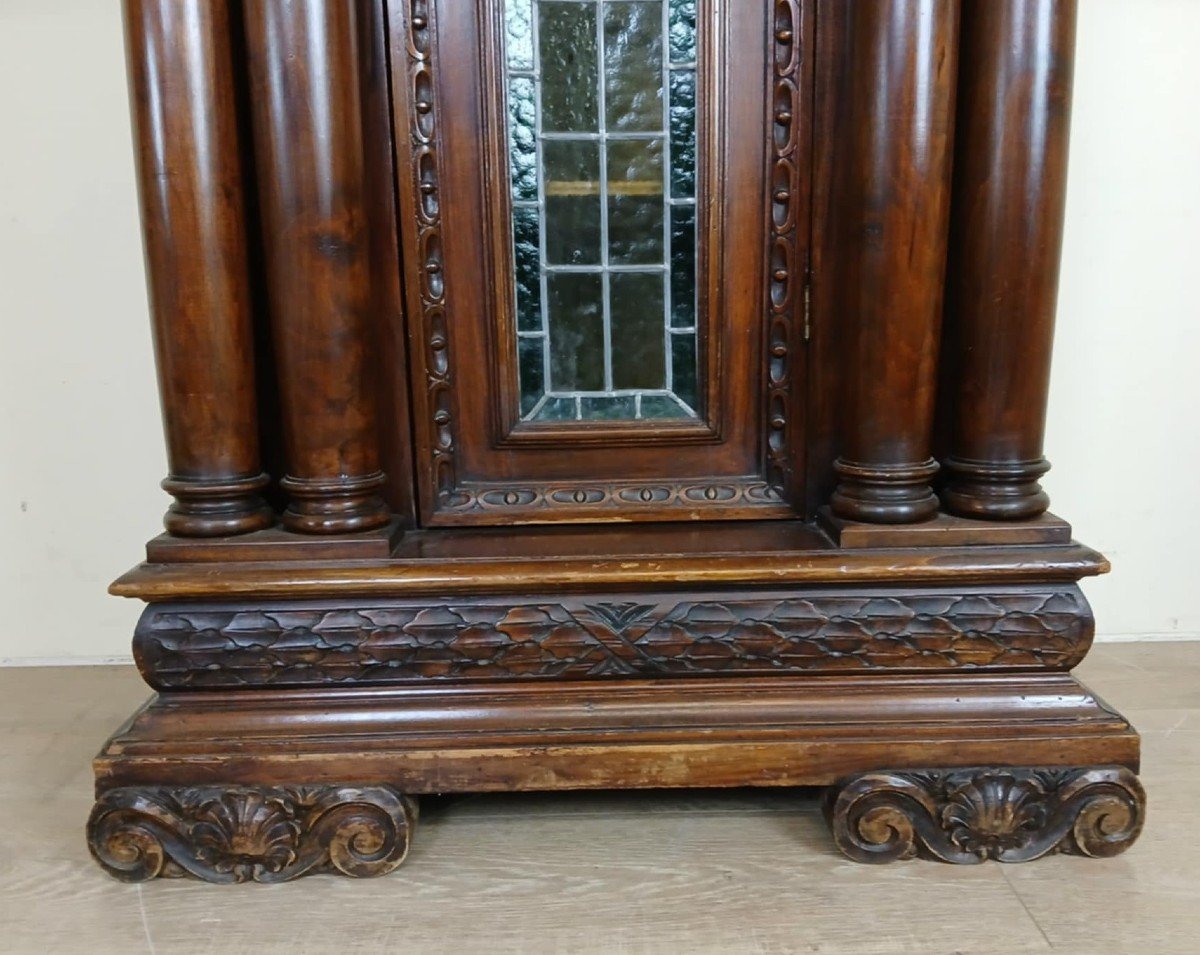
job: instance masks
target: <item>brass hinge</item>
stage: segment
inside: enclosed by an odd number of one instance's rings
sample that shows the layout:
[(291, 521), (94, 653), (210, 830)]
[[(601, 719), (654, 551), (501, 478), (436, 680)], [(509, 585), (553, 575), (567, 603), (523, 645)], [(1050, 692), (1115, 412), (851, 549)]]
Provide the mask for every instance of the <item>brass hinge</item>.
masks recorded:
[(803, 341), (808, 342), (811, 337), (811, 272), (806, 270), (804, 278), (803, 297)]

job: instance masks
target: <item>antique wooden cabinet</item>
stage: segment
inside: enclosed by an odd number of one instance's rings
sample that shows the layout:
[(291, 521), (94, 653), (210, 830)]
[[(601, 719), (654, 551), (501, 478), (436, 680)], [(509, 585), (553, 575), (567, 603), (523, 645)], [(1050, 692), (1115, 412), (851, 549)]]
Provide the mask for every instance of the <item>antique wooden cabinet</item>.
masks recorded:
[(854, 860), (1020, 861), (1056, 851), (1111, 856), (1136, 839), (1144, 813), (1135, 730), (1070, 674), (1088, 650), (1094, 622), (1077, 582), (1108, 567), (1047, 510), (1042, 443), (1063, 210), (1076, 5), (1064, 0), (125, 0), (129, 64), (152, 314), (170, 466), (166, 530), (112, 592), (146, 601), (133, 652), (155, 695), (100, 751), (89, 844), (102, 866), (122, 880), (186, 874), (214, 881), (276, 881), (319, 870), (376, 876), (403, 861), (421, 793), (588, 787), (825, 786), (835, 842)]

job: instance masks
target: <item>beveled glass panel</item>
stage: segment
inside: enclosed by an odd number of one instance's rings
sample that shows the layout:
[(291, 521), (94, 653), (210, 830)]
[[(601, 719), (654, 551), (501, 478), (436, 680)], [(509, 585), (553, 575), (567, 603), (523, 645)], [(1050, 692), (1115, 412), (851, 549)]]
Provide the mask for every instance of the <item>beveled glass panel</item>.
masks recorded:
[(541, 74), (542, 130), (547, 131), (570, 132), (594, 132), (598, 130), (599, 108), (598, 85), (596, 81), (598, 66), (597, 2), (564, 2), (560, 0), (536, 0), (539, 11), (538, 63)]
[(544, 170), (546, 253), (546, 263), (552, 265), (597, 265), (601, 263), (601, 222), (600, 143), (588, 140), (548, 140), (542, 143)]
[(607, 148), (609, 260), (611, 264), (664, 264), (664, 204), (663, 139), (633, 139), (610, 141)]
[(613, 346), (620, 358), (613, 363), (613, 389), (618, 390), (660, 390), (666, 388), (664, 353), (665, 348), (663, 320), (664, 298), (664, 273), (617, 272), (610, 275), (611, 315), (610, 319)]
[(538, 422), (694, 418), (698, 409), (696, 305), (696, 0), (503, 0), (515, 303), (521, 417)]
[(598, 273), (568, 273), (552, 273), (547, 279), (550, 350), (550, 388), (554, 392), (604, 391), (604, 362), (595, 360), (603, 355), (605, 334), (602, 304), (602, 275)]
[(624, 0), (615, 2), (604, 3), (604, 25), (605, 47), (604, 64), (606, 103), (605, 110), (607, 131), (611, 133), (625, 131), (663, 131), (662, 82), (663, 58), (663, 1)]

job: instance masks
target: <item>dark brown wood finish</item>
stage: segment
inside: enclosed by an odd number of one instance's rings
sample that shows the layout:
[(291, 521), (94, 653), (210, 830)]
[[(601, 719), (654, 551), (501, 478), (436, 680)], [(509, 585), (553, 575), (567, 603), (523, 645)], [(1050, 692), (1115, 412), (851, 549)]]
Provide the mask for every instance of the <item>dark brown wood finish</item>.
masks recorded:
[(372, 380), (377, 381), (378, 436), (381, 461), (386, 477), (384, 497), (394, 515), (405, 527), (416, 523), (416, 500), (407, 349), (399, 242), (399, 214), (396, 194), (387, 21), (383, 3), (373, 0), (352, 0), (359, 6), (360, 56), (363, 91), (365, 187), (365, 204), (369, 225), (371, 288), (371, 347), (374, 363)]
[(1125, 851), (1139, 836), (1145, 817), (1145, 794), (1135, 775), (1122, 766), (1087, 768), (1005, 768), (987, 767), (870, 773), (843, 782), (830, 790), (827, 810), (839, 848), (855, 862), (885, 863), (918, 855), (956, 864), (972, 864), (994, 859), (1004, 862), (1024, 862), (1057, 852), (1106, 858)]
[(169, 468), (163, 487), (177, 499), (164, 517), (167, 530), (178, 536), (206, 537), (245, 533), (268, 526), (275, 520), (260, 495), (269, 480), (262, 470), (258, 446), (252, 323), (243, 192), (243, 144), (239, 142), (230, 36), (230, 6), (227, 0), (126, 0), (124, 7), (128, 66), (150, 305)]
[(793, 673), (1068, 670), (1084, 658), (1095, 630), (1091, 611), (1077, 587), (1044, 585), (1036, 587), (955, 588), (794, 588), (785, 590), (621, 593), (395, 600), (347, 600), (332, 608), (327, 602), (267, 601), (213, 607), (202, 603), (156, 603), (144, 613), (134, 637), (134, 656), (147, 683), (159, 690), (210, 688), (618, 678), (637, 676), (682, 678)]
[(98, 801), (88, 822), (90, 848), (96, 861), (111, 875), (124, 882), (141, 882), (157, 877), (190, 876), (214, 883), (283, 882), (311, 873), (326, 872), (362, 878), (388, 874), (405, 860), (417, 816), (416, 802), (389, 787), (342, 785), (279, 787), (221, 785), (108, 790)]
[(225, 783), (334, 784), (347, 780), (388, 784), (408, 793), (699, 786), (831, 785), (848, 776), (890, 766), (1119, 765), (1138, 770), (1140, 741), (1127, 722), (1068, 674), (958, 674), (879, 678), (876, 674), (811, 677), (784, 676), (678, 681), (633, 680), (482, 685), (241, 690), (163, 693), (148, 703), (96, 758), (98, 787), (210, 784), (221, 767)]
[[(151, 284), (173, 474), (218, 494), (219, 520), (181, 492), (177, 523), (111, 591), (148, 601), (133, 650), (156, 695), (99, 753), (89, 845), (103, 868), (126, 881), (185, 874), (210, 881), (281, 881), (315, 871), (383, 875), (405, 858), (421, 793), (675, 786), (829, 786), (834, 841), (854, 860), (1019, 861), (1057, 850), (1110, 856), (1136, 839), (1144, 813), (1137, 732), (1069, 673), (1089, 649), (1094, 621), (1078, 582), (1109, 567), (1052, 514), (1002, 521), (1043, 502), (1037, 486), (1061, 205), (1073, 7), (1061, 0), (761, 0), (736, 6), (701, 0), (699, 173), (704, 396), (696, 423), (529, 423), (516, 420), (499, 0), (253, 0), (231, 11), (219, 3), (127, 1)], [(291, 504), (282, 526), (234, 535), (259, 517), (255, 428), (272, 459), (283, 435)], [(939, 373), (950, 505), (968, 517), (935, 513), (931, 428)], [(270, 301), (254, 376), (248, 287)], [(963, 86), (950, 231), (952, 130), (957, 85)], [(952, 311), (938, 370), (941, 294), (949, 287)], [(215, 396), (214, 418), (199, 418), (192, 392)], [(238, 188), (254, 166), (258, 191)], [(260, 242), (243, 234), (261, 218)]]
[(1109, 564), (1098, 552), (1077, 544), (1049, 546), (978, 546), (840, 549), (810, 525), (768, 521), (762, 524), (688, 525), (674, 529), (647, 527), (637, 534), (619, 527), (613, 535), (589, 531), (539, 535), (540, 527), (520, 532), (459, 531), (451, 535), (434, 530), (406, 534), (389, 560), (224, 562), (199, 566), (175, 563), (139, 565), (114, 583), (109, 592), (153, 602), (180, 599), (223, 600), (241, 596), (291, 598), (436, 594), (544, 592), (547, 587), (581, 594), (616, 588), (632, 594), (658, 586), (739, 587), (884, 583), (895, 586), (946, 585), (962, 587), (993, 582), (1016, 583), (1070, 582), (1107, 572)]
[(503, 82), (498, 69), (503, 31), (499, 0), (478, 0), (475, 16), (463, 16), (455, 5), (417, 0), (390, 0), (399, 194), (403, 221), (418, 474), (424, 524), (439, 526), (497, 523), (704, 520), (797, 516), (801, 505), (805, 364), (802, 318), (807, 241), (807, 163), (812, 5), (792, 0), (763, 6), (750, 17), (705, 0), (696, 5), (700, 28), (698, 108), (702, 341), (703, 419), (695, 422), (521, 423), (516, 421), (511, 239)]
[(369, 314), (371, 302), (370, 247), (364, 150), (361, 39), (358, 5), (327, 0), (262, 0), (244, 6), (260, 197), (288, 471), (282, 483), (290, 501), (282, 520), (289, 530), (318, 534), (342, 533), (382, 526), (391, 516), (379, 493), (386, 478), (380, 469)]
[(946, 253), (959, 12), (958, 0), (863, 0), (824, 8), (838, 43), (836, 81), (845, 85), (835, 140), (838, 157), (833, 188), (843, 205), (837, 222), (839, 263), (835, 280), (839, 306), (847, 311), (843, 358), (842, 450), (835, 467), (840, 481), (831, 502), (838, 516), (868, 522), (903, 523), (932, 518), (939, 505), (929, 483), (938, 468), (931, 455), (938, 344)]
[(1023, 519), (1043, 513), (1050, 502), (1037, 480), (1050, 468), (1042, 453), (1065, 202), (1076, 11), (1076, 0), (964, 0), (959, 98), (941, 405), (947, 424), (946, 482), (941, 494), (948, 508), (959, 515), (996, 520)]
[(930, 546), (1067, 544), (1071, 539), (1071, 527), (1066, 521), (1050, 514), (1024, 520), (1003, 522), (959, 517), (943, 513), (930, 520), (912, 524), (876, 524), (845, 520), (833, 514), (830, 508), (823, 508), (818, 514), (817, 522), (840, 547), (847, 548), (911, 547)]

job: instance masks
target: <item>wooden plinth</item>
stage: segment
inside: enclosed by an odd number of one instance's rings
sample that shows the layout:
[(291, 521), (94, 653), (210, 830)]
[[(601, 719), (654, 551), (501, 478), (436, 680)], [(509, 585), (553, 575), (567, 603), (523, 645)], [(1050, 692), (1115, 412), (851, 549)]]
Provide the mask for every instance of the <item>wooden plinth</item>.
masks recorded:
[(416, 820), (415, 794), (449, 792), (626, 788), (832, 785), (830, 800), (835, 841), (853, 859), (874, 862), (925, 855), (951, 862), (1020, 861), (1055, 851), (1110, 856), (1132, 844), (1141, 828), (1145, 799), (1136, 780), (1140, 741), (1130, 725), (1068, 674), (722, 679), (438, 687), (173, 693), (157, 696), (108, 742), (95, 761), (98, 800), (89, 825), (90, 848), (104, 869), (127, 882), (180, 874), (217, 882), (280, 881), (324, 870), (358, 877), (387, 874), (404, 860)]
[(818, 512), (819, 524), (840, 547), (848, 548), (941, 546), (945, 547), (1019, 545), (1068, 544), (1071, 540), (1071, 525), (1050, 513), (1023, 520), (1002, 522), (972, 519), (941, 513), (928, 520), (913, 524), (899, 525), (870, 524), (841, 518), (826, 507)]
[[(93, 852), (104, 867), (123, 880), (187, 874), (212, 881), (279, 881), (315, 871), (384, 875), (404, 859), (416, 819), (412, 798), (425, 793), (647, 787), (833, 786), (835, 838), (850, 857), (877, 862), (919, 854), (954, 862), (1025, 859), (1056, 850), (1108, 856), (1130, 844), (1140, 830), (1143, 798), (1136, 782), (1140, 740), (1131, 726), (1070, 675), (1090, 647), (1094, 620), (1077, 581), (1108, 569), (1103, 557), (1074, 542), (928, 547), (912, 529), (907, 547), (839, 547), (812, 525), (779, 523), (732, 527), (412, 532), (396, 542), (387, 558), (152, 563), (140, 566), (114, 588), (150, 601), (134, 637), (135, 660), (157, 695), (111, 738), (95, 761), (98, 800), (89, 831)], [(1061, 535), (1062, 521), (1038, 521), (1036, 534)], [(945, 518), (944, 536), (965, 522)]]
[(146, 547), (147, 561), (152, 564), (175, 563), (251, 562), (305, 559), (344, 560), (382, 559), (389, 556), (403, 532), (397, 521), (384, 527), (351, 534), (317, 536), (298, 534), (277, 525), (264, 530), (235, 536), (220, 537), (197, 541), (164, 534), (149, 541)]
[(1118, 764), (1137, 771), (1140, 743), (1131, 726), (1067, 673), (999, 676), (773, 678), (437, 687), (214, 692), (161, 694), (108, 742), (94, 763), (99, 787), (214, 784), (326, 785), (350, 780), (394, 787), (405, 793), (623, 788), (829, 785), (846, 776), (884, 767), (1020, 765), (1072, 766)]

